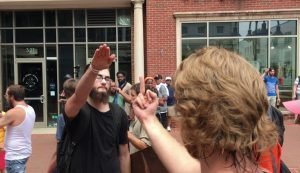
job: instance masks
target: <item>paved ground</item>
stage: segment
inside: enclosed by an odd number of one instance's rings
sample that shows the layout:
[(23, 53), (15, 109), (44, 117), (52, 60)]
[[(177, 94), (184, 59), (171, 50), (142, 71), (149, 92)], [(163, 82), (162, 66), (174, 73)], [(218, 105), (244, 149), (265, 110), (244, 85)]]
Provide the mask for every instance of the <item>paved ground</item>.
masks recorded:
[[(27, 173), (45, 173), (51, 156), (54, 151), (56, 146), (56, 142), (54, 136), (54, 129), (35, 129), (33, 136), (33, 152), (32, 156), (29, 161), (27, 167)], [(288, 166), (291, 169), (292, 173), (300, 173), (300, 125), (294, 125), (291, 119), (285, 120), (286, 129), (285, 136), (285, 140), (283, 148), (283, 154), (282, 158)], [(46, 133), (53, 133), (51, 134), (44, 134)]]
[(297, 125), (293, 123), (293, 120), (285, 120), (285, 124), (286, 130), (285, 135), (285, 139), (283, 147), (282, 159), (288, 166), (290, 168), (292, 173), (300, 173), (300, 130), (300, 126), (298, 123)]

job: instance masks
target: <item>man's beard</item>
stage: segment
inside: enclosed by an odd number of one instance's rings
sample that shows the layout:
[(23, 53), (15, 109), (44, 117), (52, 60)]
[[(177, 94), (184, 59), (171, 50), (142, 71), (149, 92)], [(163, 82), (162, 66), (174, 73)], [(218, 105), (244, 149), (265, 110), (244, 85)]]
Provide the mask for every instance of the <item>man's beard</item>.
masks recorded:
[(8, 109), (12, 109), (13, 108), (13, 104), (11, 100), (6, 100), (6, 106)]
[(93, 88), (90, 93), (89, 96), (90, 96), (92, 100), (101, 102), (102, 103), (108, 103), (108, 99), (109, 97), (107, 92), (105, 91), (97, 91), (97, 89), (95, 88)]

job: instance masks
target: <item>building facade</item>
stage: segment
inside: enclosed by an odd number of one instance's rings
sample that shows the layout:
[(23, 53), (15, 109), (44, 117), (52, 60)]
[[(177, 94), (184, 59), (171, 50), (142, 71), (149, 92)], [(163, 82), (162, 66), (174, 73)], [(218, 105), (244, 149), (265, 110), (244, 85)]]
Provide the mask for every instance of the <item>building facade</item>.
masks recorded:
[(58, 102), (60, 92), (65, 75), (69, 74), (75, 78), (81, 76), (85, 65), (89, 63), (92, 57), (94, 49), (101, 43), (108, 43), (111, 48), (111, 52), (117, 54), (117, 60), (110, 69), (113, 79), (117, 71), (127, 71), (129, 81), (137, 82), (140, 75), (151, 76), (158, 73), (164, 76), (172, 76), (176, 68), (182, 60), (199, 48), (209, 46), (223, 47), (241, 54), (261, 73), (265, 67), (274, 67), (280, 80), (280, 90), (284, 98), (290, 98), (293, 81), (299, 73), (299, 45), (299, 32), (300, 2), (293, 0), (261, 0), (146, 0), (105, 0), (101, 1), (95, 0), (18, 0), (14, 1), (0, 0), (0, 72), (0, 92), (1, 96), (0, 109), (8, 109), (3, 96), (7, 85), (12, 84), (23, 84), (26, 88), (26, 101), (34, 107), (37, 113), (36, 127), (54, 126), (61, 107)]
[(146, 33), (145, 65), (147, 73), (151, 75), (159, 73), (166, 77), (173, 74), (175, 69), (181, 62), (185, 58), (193, 52), (201, 47), (212, 46), (222, 47), (237, 52), (246, 58), (259, 72), (263, 72), (264, 68), (273, 67), (276, 69), (276, 74), (279, 79), (280, 84), (281, 100), (290, 100), (294, 80), (300, 74), (299, 67), (299, 28), (300, 6), (299, 1), (291, 0), (284, 1), (278, 0), (175, 0), (171, 1), (151, 0), (145, 2), (146, 14), (145, 13)]

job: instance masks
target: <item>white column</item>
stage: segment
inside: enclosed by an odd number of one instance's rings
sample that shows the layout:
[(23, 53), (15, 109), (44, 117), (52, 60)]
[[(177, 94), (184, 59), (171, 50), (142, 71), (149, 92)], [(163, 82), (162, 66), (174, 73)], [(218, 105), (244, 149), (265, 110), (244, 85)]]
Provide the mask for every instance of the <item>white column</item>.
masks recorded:
[(144, 0), (131, 0), (134, 5), (134, 34), (133, 32), (134, 38), (134, 81), (135, 83), (139, 82), (139, 76), (144, 76), (144, 43), (143, 36), (144, 38), (143, 25), (143, 6)]

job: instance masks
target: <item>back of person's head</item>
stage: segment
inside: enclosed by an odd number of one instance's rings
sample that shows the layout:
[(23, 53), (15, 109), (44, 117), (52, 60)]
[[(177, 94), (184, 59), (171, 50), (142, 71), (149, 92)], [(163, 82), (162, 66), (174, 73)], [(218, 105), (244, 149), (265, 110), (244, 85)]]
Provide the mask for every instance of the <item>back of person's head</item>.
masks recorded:
[(190, 154), (196, 158), (208, 158), (211, 154), (216, 152), (225, 153), (232, 159), (234, 165), (240, 165), (246, 160), (250, 160), (257, 165), (257, 154), (261, 151), (274, 145), (277, 141), (278, 134), (276, 132), (275, 126), (269, 121), (266, 114), (268, 109), (265, 86), (257, 70), (243, 58), (236, 54), (226, 50), (213, 47), (202, 49), (191, 55), (183, 61), (177, 70), (174, 83), (175, 91), (175, 96), (178, 102), (176, 109), (177, 113), (183, 118), (182, 133), (183, 140)]
[(63, 81), (65, 81), (69, 79), (73, 78), (70, 74), (66, 74), (63, 79)]
[(68, 79), (64, 82), (63, 87), (64, 93), (66, 98), (68, 98), (72, 96), (72, 95), (75, 91), (76, 86), (78, 81), (76, 79), (72, 78)]
[(13, 96), (14, 98), (14, 100), (19, 101), (20, 101), (24, 100), (25, 96), (25, 87), (21, 85), (11, 85), (6, 89), (8, 90), (7, 94), (9, 95), (7, 96)]

